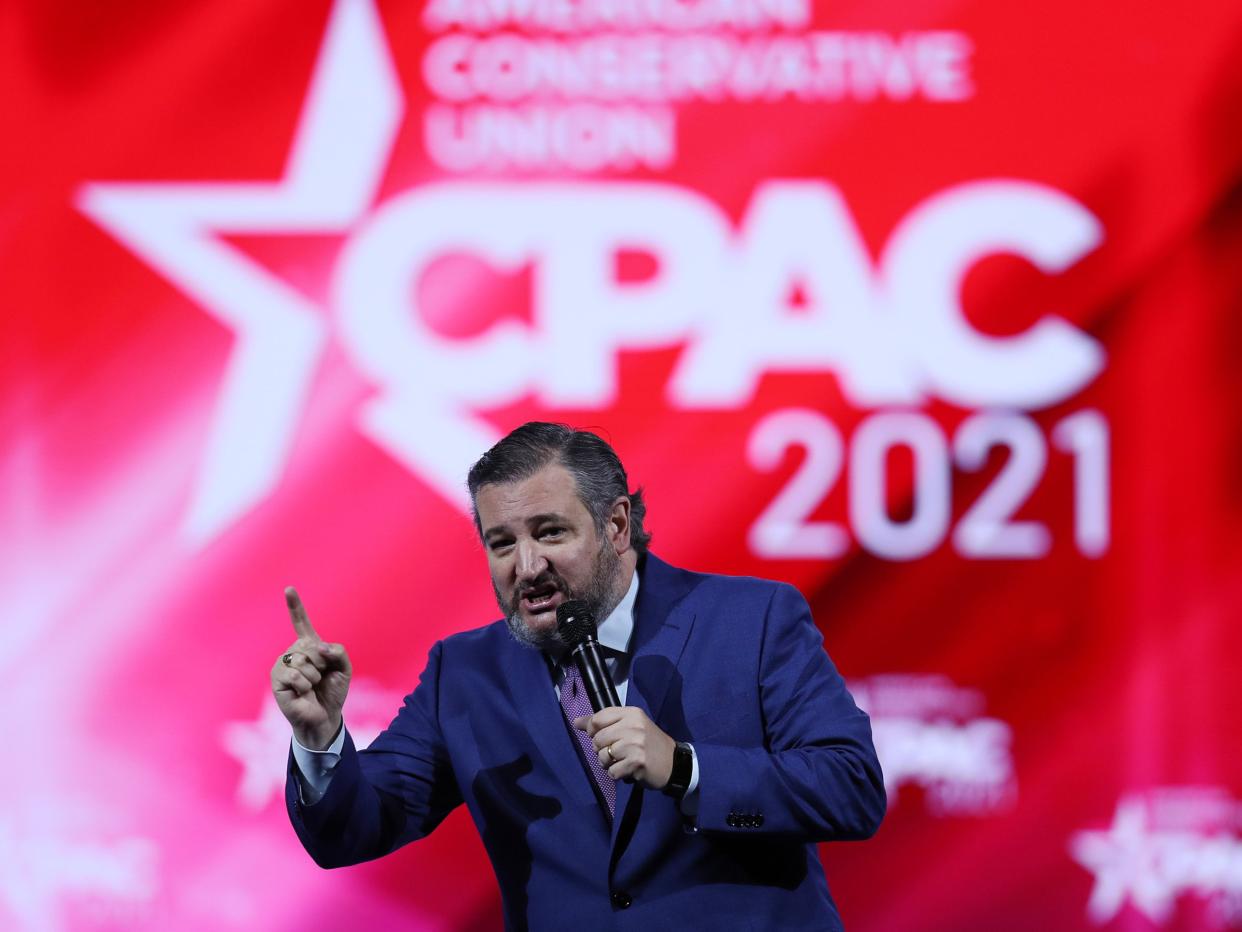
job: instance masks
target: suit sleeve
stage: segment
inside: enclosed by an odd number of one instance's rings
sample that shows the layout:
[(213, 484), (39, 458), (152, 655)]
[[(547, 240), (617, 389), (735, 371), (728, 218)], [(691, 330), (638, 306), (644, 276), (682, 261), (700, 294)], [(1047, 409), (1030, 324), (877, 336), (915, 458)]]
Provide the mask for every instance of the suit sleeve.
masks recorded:
[(432, 648), (426, 667), (414, 692), (408, 696), (395, 719), (367, 750), (358, 751), (347, 732), (341, 760), (323, 797), (312, 806), (301, 803), (291, 755), (286, 784), (286, 803), (290, 818), (301, 842), (317, 864), (328, 869), (377, 858), (428, 834), (463, 800), (449, 762), (438, 719), (438, 702), (442, 647), (439, 642)]
[(823, 647), (822, 637), (813, 622), (806, 602), (793, 586), (779, 585), (769, 603), (762, 632), (758, 687), (765, 734), (764, 747), (741, 747), (694, 743), (700, 766), (698, 826), (701, 830), (737, 833), (771, 833), (818, 841), (867, 838), (876, 832), (887, 806), (881, 770), (873, 745), (869, 717), (858, 709)]

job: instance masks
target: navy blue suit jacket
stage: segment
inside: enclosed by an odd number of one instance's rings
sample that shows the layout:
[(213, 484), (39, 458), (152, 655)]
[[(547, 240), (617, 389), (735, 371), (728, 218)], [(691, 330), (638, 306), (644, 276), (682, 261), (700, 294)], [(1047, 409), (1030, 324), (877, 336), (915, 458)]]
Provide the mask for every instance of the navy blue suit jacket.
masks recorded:
[(839, 929), (840, 924), (814, 844), (822, 840), (866, 838), (876, 830), (886, 808), (883, 784), (867, 716), (857, 708), (825, 651), (802, 595), (784, 583), (683, 572), (649, 554), (641, 565), (627, 703), (641, 707), (673, 739), (693, 742), (700, 767), (697, 831), (692, 830), (673, 799), (637, 784), (618, 783), (616, 818), (607, 819), (562, 714), (544, 656), (513, 641), (504, 620), (436, 643), (418, 685), (387, 730), (361, 752), (346, 738), (344, 754), (324, 798), (311, 807), (300, 802), (292, 767), (286, 795), (291, 821), (315, 862), (327, 868), (372, 859), (431, 832), (455, 806), (466, 803), (497, 873), (509, 929)]

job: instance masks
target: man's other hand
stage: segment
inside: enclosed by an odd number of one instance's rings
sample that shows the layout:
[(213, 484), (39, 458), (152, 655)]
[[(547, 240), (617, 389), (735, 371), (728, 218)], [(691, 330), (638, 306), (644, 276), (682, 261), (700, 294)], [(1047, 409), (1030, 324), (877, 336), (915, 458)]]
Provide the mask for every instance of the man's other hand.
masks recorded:
[(574, 721), (575, 727), (591, 735), (601, 764), (614, 779), (634, 779), (653, 789), (661, 790), (668, 784), (672, 771), (675, 741), (652, 722), (641, 708), (625, 706), (605, 708), (591, 716), (583, 716)]
[(285, 590), (286, 602), (297, 638), (275, 662), (271, 672), (271, 686), (279, 708), (291, 725), (296, 739), (303, 746), (311, 750), (323, 750), (329, 746), (340, 729), (342, 721), (342, 711), (352, 673), (349, 657), (342, 644), (324, 643), (311, 624), (297, 592), (292, 586)]

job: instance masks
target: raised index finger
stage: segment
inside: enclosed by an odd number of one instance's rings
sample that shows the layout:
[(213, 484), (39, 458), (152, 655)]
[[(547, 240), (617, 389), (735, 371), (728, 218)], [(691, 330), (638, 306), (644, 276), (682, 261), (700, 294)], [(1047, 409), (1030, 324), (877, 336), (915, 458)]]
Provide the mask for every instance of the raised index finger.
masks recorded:
[(285, 589), (285, 598), (293, 626), (299, 637), (318, 641), (322, 640), (310, 622), (300, 598), (295, 588), (291, 586)]

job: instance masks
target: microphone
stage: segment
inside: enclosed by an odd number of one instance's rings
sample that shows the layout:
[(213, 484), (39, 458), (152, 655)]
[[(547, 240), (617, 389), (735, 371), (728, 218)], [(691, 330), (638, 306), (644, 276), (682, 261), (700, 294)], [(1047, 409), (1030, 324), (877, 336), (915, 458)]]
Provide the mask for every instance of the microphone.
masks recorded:
[(606, 707), (621, 705), (614, 682), (605, 664), (601, 647), (597, 638), (597, 625), (594, 614), (586, 602), (579, 600), (569, 600), (559, 605), (556, 611), (558, 636), (569, 649), (580, 673), (593, 711), (597, 712)]

